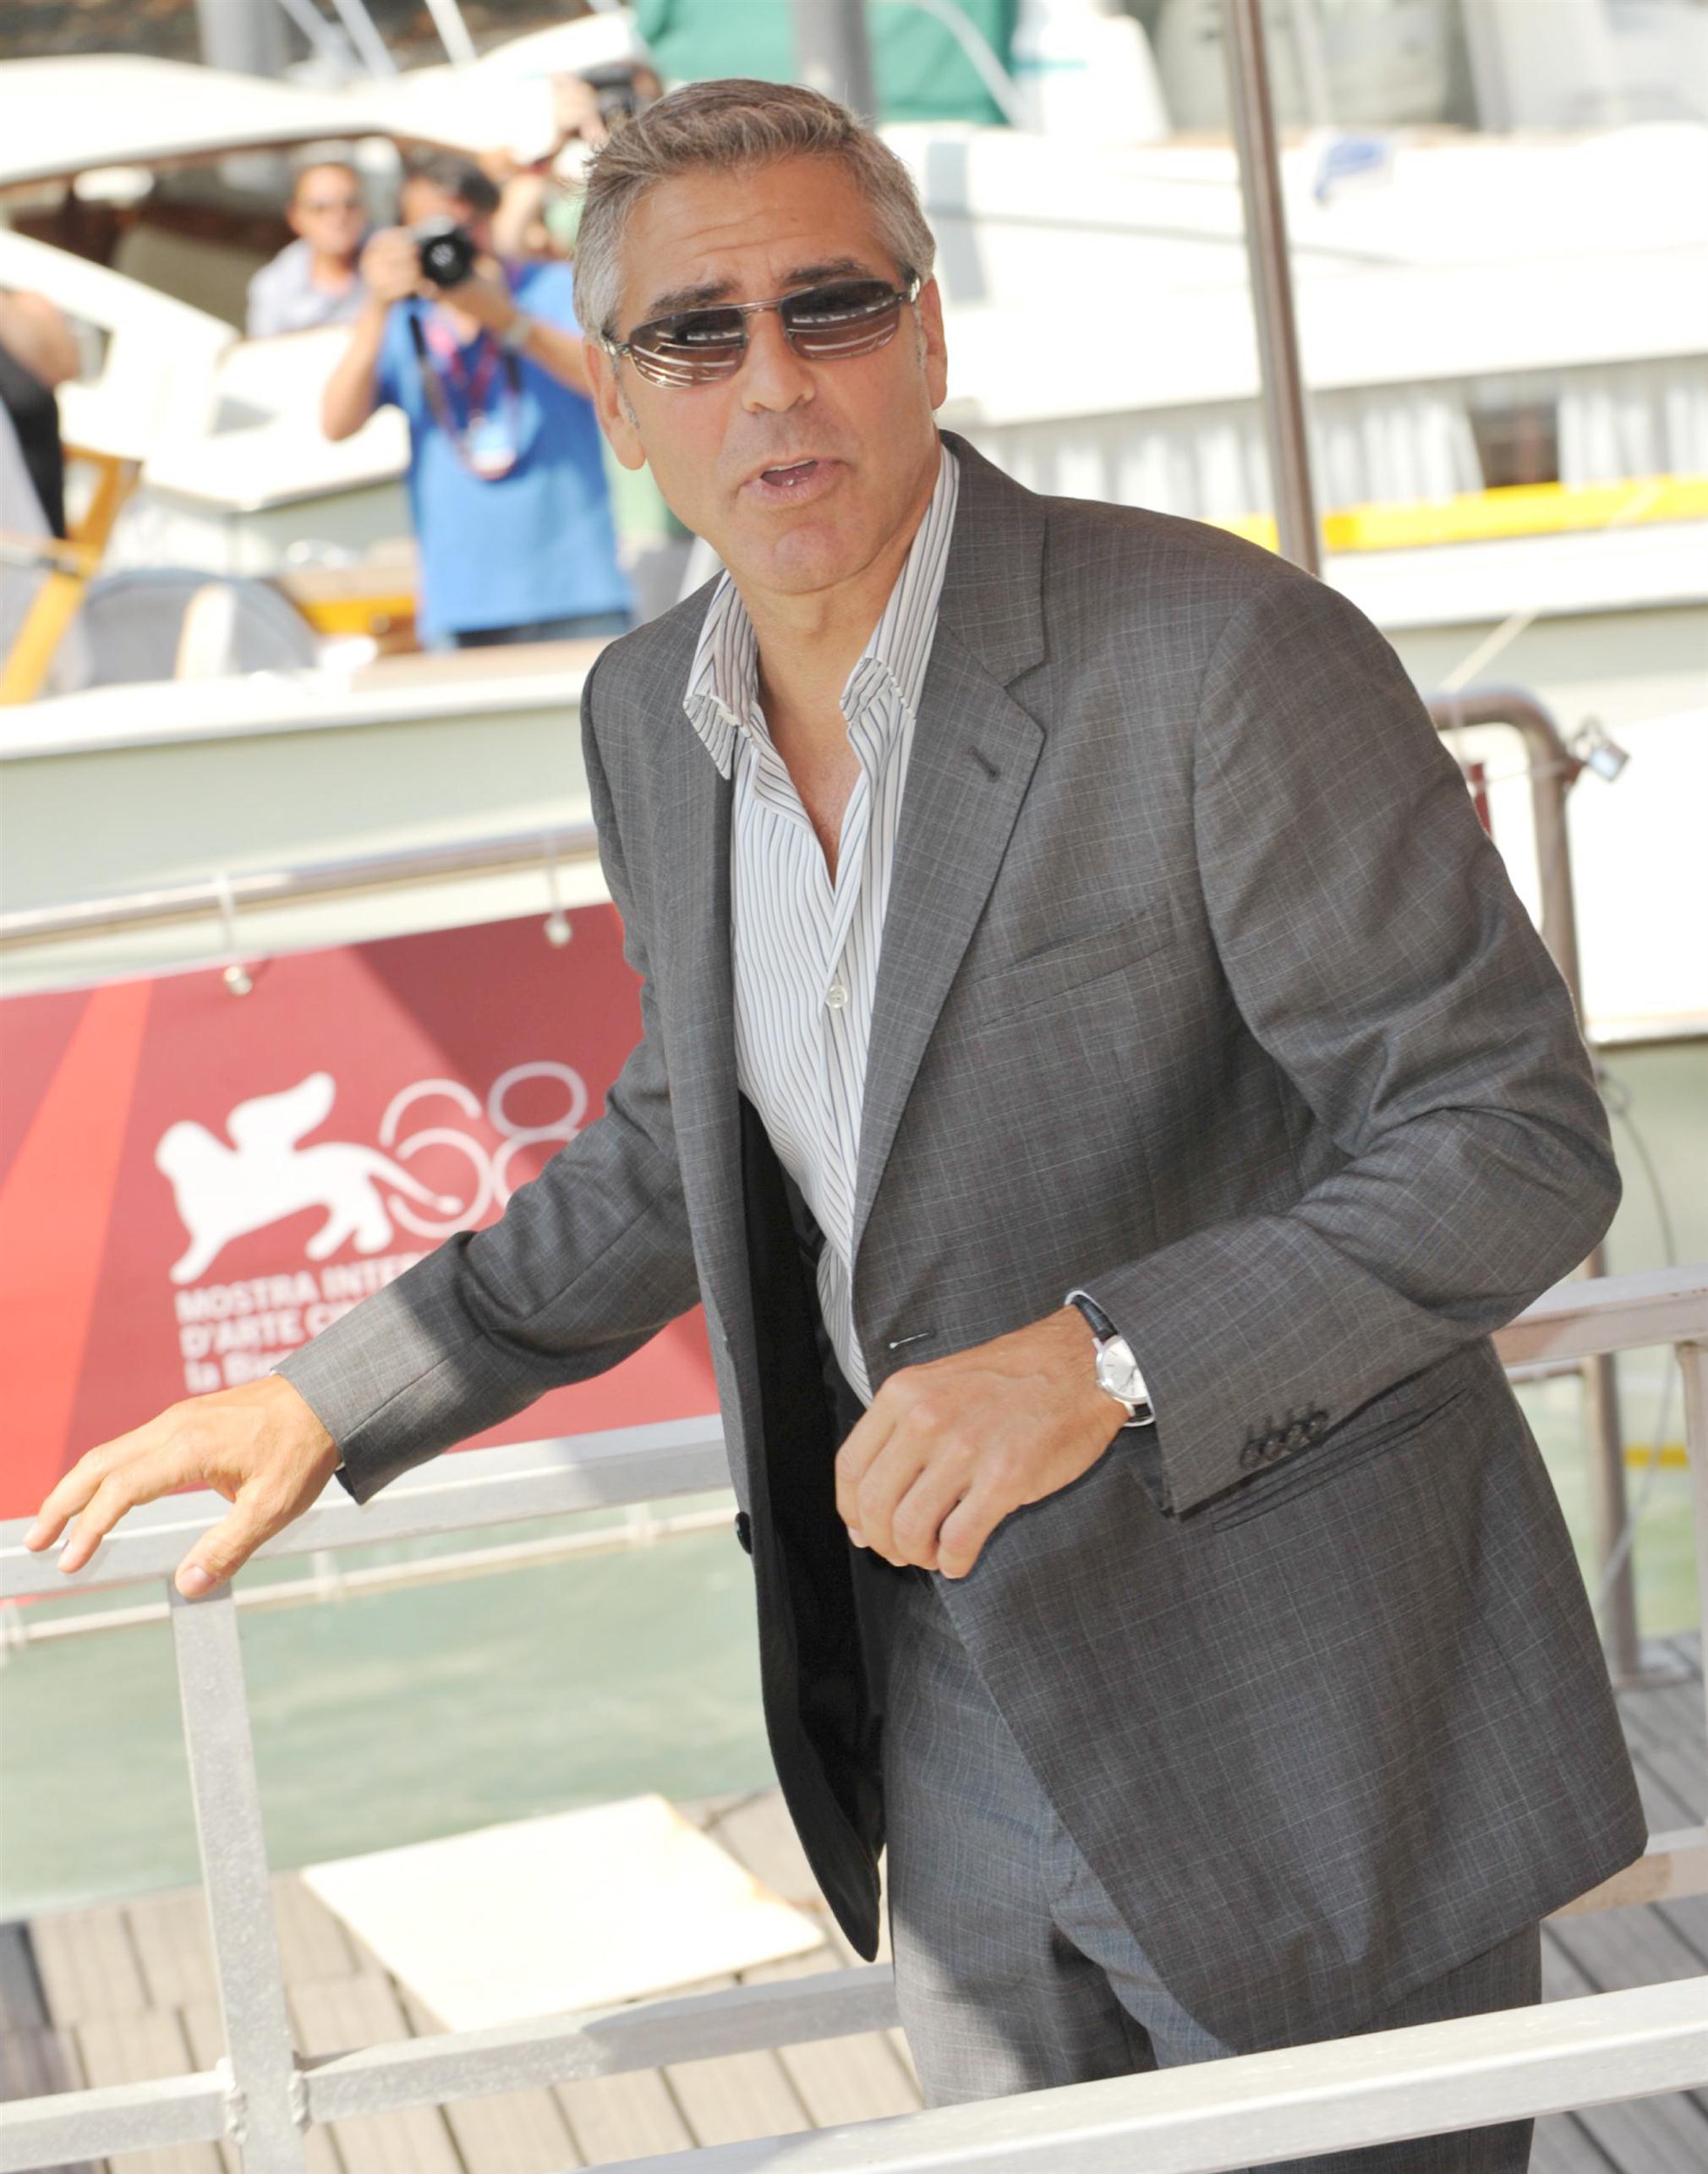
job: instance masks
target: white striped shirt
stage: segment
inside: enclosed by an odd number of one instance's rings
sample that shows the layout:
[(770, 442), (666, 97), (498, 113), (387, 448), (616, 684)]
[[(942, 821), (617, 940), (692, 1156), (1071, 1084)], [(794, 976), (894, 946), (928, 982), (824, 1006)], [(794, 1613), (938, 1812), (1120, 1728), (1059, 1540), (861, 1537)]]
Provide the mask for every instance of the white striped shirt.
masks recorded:
[(769, 736), (758, 701), (757, 636), (727, 572), (709, 603), (684, 698), (685, 711), (722, 775), (734, 777), (731, 862), (735, 1020), (739, 1085), (757, 1109), (780, 1158), (798, 1186), (824, 1239), (817, 1268), (820, 1309), (844, 1374), (866, 1403), (873, 1393), (851, 1319), (852, 1224), (868, 1048), (882, 934), (916, 714), (931, 649), (958, 494), (959, 464), (941, 446), (938, 483), (879, 622), (841, 691), (840, 705), (860, 769), (842, 819), (835, 882), (795, 786)]

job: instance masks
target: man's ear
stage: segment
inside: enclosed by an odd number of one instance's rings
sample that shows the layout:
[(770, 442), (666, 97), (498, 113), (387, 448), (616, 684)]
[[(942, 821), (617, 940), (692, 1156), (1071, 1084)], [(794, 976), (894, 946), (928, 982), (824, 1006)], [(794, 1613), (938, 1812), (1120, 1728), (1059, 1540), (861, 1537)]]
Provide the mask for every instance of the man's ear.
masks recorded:
[(923, 341), (925, 371), (931, 406), (933, 410), (942, 406), (947, 396), (947, 353), (941, 294), (934, 275), (922, 288), (916, 304)]
[(583, 351), (598, 420), (620, 463), (629, 469), (637, 471), (645, 466), (646, 457), (636, 419), (619, 381), (617, 359), (590, 337), (583, 337)]

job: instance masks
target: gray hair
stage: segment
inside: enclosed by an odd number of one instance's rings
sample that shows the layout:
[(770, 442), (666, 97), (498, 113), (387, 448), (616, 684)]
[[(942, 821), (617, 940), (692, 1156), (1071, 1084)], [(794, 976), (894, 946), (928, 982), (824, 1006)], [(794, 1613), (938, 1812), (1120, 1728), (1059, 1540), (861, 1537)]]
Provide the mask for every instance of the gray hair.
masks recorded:
[(908, 168), (882, 140), (845, 106), (810, 89), (742, 77), (695, 81), (671, 91), (616, 131), (588, 166), (575, 249), (574, 295), (577, 316), (586, 333), (615, 337), (623, 280), (621, 248), (629, 216), (655, 184), (698, 170), (740, 168), (802, 156), (839, 159), (871, 205), (879, 239), (900, 272), (930, 276), (936, 249)]

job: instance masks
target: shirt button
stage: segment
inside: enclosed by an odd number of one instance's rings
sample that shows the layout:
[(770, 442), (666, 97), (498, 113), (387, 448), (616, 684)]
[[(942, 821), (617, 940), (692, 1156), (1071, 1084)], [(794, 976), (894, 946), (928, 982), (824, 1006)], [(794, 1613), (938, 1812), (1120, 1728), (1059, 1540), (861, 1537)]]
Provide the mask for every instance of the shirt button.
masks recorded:
[(846, 1007), (849, 1000), (847, 988), (840, 979), (832, 982), (826, 990), (824, 1001), (828, 1008), (833, 1010), (839, 1010)]

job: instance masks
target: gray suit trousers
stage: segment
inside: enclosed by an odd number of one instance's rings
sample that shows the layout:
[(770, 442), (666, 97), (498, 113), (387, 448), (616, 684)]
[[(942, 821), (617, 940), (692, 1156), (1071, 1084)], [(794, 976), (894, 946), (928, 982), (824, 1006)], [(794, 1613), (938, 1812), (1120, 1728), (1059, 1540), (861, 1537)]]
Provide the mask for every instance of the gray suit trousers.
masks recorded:
[[(1058, 1817), (988, 1694), (950, 1621), (931, 1574), (913, 1570), (888, 1574), (888, 1675), (884, 1745), (890, 1921), (901, 2017), (928, 2103), (936, 2106), (1214, 2059), (1231, 2051), (1173, 1998)], [(1364, 2026), (1372, 2030), (1529, 2004), (1540, 1998), (1540, 1934), (1535, 1925), (1406, 1996)], [(1529, 2161), (1532, 2124), (1527, 2122), (1291, 2161), (1283, 2174), (1519, 2174)]]

